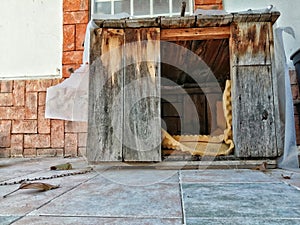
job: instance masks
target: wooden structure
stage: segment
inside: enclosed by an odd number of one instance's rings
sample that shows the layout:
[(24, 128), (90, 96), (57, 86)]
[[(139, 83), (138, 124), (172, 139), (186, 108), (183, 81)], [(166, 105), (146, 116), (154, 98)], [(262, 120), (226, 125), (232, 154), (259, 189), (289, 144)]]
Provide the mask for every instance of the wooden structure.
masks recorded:
[[(278, 99), (276, 91), (277, 82), (274, 71), (274, 59), (272, 25), (279, 16), (278, 12), (254, 14), (247, 13), (243, 14), (236, 13), (221, 15), (202, 15), (173, 18), (154, 18), (95, 21), (100, 28), (96, 29), (91, 33), (89, 107), (89, 113), (87, 151), (88, 160), (92, 162), (109, 161), (158, 161), (162, 160), (160, 143), (161, 139), (160, 125), (160, 118), (163, 111), (168, 111), (169, 103), (174, 106), (177, 102), (160, 101), (160, 97), (167, 95), (177, 98), (178, 94), (175, 89), (166, 89), (160, 80), (165, 76), (164, 70), (169, 70), (167, 63), (161, 63), (166, 57), (182, 58), (181, 52), (173, 52), (161, 43), (175, 43), (188, 49), (204, 60), (214, 73), (222, 91), (226, 79), (232, 79), (233, 136), (235, 145), (235, 156), (243, 158), (274, 158), (280, 156), (283, 151), (283, 145), (280, 141), (279, 134), (280, 126), (279, 122)], [(210, 84), (203, 79), (204, 84), (197, 87), (192, 84), (188, 84), (192, 93), (191, 98), (194, 103), (198, 102), (201, 107), (208, 98), (214, 98), (221, 95), (220, 91), (211, 91)], [(211, 106), (204, 109), (200, 107), (196, 109), (202, 124), (198, 132), (206, 133), (211, 131), (212, 127), (209, 110)], [(192, 118), (188, 105), (183, 108), (184, 116)], [(174, 130), (184, 129), (173, 120), (169, 123), (175, 126)], [(181, 72), (177, 73), (175, 83), (179, 80), (187, 74)], [(183, 95), (180, 105), (188, 104)], [(173, 115), (165, 117), (178, 117), (176, 110)], [(201, 78), (194, 77), (197, 83), (201, 82)], [(193, 97), (198, 93), (202, 93), (202, 97)], [(193, 66), (197, 67), (198, 63), (192, 62)], [(172, 70), (176, 75), (176, 70)]]

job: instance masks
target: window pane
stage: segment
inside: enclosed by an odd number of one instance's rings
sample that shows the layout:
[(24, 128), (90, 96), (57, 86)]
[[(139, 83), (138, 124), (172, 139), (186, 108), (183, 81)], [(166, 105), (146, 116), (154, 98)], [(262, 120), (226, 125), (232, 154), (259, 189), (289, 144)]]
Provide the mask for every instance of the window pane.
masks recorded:
[(134, 15), (150, 15), (150, 0), (133, 0), (134, 2)]
[(130, 14), (130, 0), (124, 0), (120, 1), (115, 1), (114, 4), (114, 10), (115, 14), (123, 12), (125, 12), (129, 14)]
[(169, 13), (169, 0), (153, 0), (153, 6), (154, 14), (164, 14)]
[(111, 2), (95, 2), (95, 11), (94, 9), (95, 13), (94, 11), (95, 14), (99, 13), (100, 14), (111, 14)]

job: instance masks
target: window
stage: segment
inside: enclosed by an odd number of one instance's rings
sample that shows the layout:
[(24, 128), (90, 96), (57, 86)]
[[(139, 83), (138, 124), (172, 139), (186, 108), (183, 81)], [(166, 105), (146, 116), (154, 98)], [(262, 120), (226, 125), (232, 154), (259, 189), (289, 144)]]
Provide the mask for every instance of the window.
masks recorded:
[(57, 0), (1, 0), (0, 15), (1, 15), (0, 26), (0, 66), (0, 79), (30, 79), (45, 78), (60, 77), (62, 57), (62, 45), (63, 41), (62, 24), (62, 0)]
[[(92, 16), (94, 19), (98, 15), (108, 14), (113, 15), (124, 12), (128, 13), (131, 17), (144, 17), (167, 16), (173, 16), (180, 15), (182, 0), (92, 0)], [(186, 8), (186, 15), (191, 15), (193, 12), (193, 0), (186, 0), (187, 5)]]

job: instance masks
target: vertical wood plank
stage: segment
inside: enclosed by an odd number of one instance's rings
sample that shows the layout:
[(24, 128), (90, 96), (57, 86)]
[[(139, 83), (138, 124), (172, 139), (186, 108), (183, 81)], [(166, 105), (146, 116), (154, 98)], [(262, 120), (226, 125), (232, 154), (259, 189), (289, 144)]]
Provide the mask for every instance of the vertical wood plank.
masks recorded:
[(98, 29), (91, 33), (90, 77), (89, 84), (89, 112), (87, 146), (87, 157), (90, 162), (101, 161), (122, 161), (122, 141), (123, 135), (122, 131), (123, 117), (123, 98), (118, 98), (123, 84), (123, 55), (124, 33), (123, 29), (112, 29), (105, 28), (101, 29)]
[(234, 141), (236, 148), (236, 155), (239, 157), (277, 157), (275, 118), (274, 105), (274, 100), (271, 75), (271, 67), (261, 66), (248, 66), (246, 67), (237, 67), (233, 77), (235, 83), (234, 96), (232, 100), (233, 108), (233, 129)]
[(160, 112), (160, 46), (159, 42), (160, 38), (160, 28), (141, 28), (139, 29), (125, 29), (125, 36), (126, 47), (125, 52), (125, 60), (126, 66), (125, 70), (124, 91), (124, 126), (123, 157), (124, 161), (161, 161), (161, 135)]
[(277, 95), (274, 91), (273, 84), (274, 86), (275, 73), (272, 69), (274, 68), (272, 58), (273, 51), (272, 26), (270, 22), (239, 22), (231, 24), (232, 35), (230, 41), (231, 61), (232, 96), (233, 136), (235, 147), (235, 154), (239, 157), (275, 157), (279, 156), (278, 147), (278, 130), (275, 122), (279, 116)]

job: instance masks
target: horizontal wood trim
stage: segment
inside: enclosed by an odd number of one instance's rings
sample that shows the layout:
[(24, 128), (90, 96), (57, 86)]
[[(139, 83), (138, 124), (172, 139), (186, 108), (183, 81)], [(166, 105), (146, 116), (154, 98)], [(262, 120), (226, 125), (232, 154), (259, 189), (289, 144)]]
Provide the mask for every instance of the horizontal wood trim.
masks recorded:
[(161, 32), (161, 40), (171, 41), (175, 41), (182, 40), (180, 41), (189, 40), (201, 40), (222, 39), (229, 38), (230, 36), (230, 28), (229, 26), (227, 27), (218, 27), (198, 28), (193, 28), (173, 29), (162, 29)]

